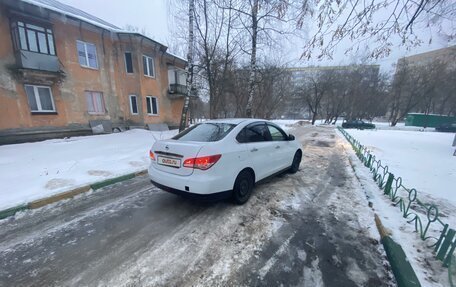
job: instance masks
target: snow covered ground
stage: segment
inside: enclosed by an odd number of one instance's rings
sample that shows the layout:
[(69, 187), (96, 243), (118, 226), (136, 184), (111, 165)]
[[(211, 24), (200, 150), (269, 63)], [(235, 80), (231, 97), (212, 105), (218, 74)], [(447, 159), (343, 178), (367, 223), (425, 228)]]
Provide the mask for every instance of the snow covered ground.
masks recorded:
[(417, 131), (434, 132), (435, 130), (435, 128), (426, 128), (414, 126), (405, 126), (405, 124), (404, 122), (400, 123), (397, 123), (396, 126), (390, 126), (390, 123), (388, 122), (375, 122), (371, 122), (376, 125), (376, 129), (381, 130), (394, 130), (413, 131)]
[[(357, 190), (364, 193), (369, 197), (369, 201), (373, 203), (372, 209), (380, 218), (383, 224), (394, 240), (401, 245), (419, 280), (422, 286), (433, 287), (444, 287), (449, 286), (448, 273), (448, 269), (441, 266), (442, 262), (435, 259), (435, 255), (429, 245), (435, 243), (435, 239), (429, 239), (423, 242), (415, 231), (413, 223), (409, 223), (403, 217), (399, 207), (392, 205), (390, 199), (384, 195), (372, 178), (370, 170), (364, 166), (355, 154), (349, 143), (345, 142), (344, 146), (356, 175), (359, 184)], [(455, 226), (454, 207), (438, 209), (449, 216), (443, 219), (447, 223), (451, 226)], [(442, 227), (438, 224), (432, 224), (427, 234), (438, 238)], [(420, 215), (425, 218), (424, 214)], [(343, 138), (341, 134), (338, 135)]]
[(60, 202), (38, 209), (25, 211), (0, 221), (0, 286), (250, 286), (395, 286), (382, 246), (379, 242), (372, 211), (368, 206), (364, 194), (357, 189), (359, 185), (344, 150), (344, 140), (336, 136), (334, 128), (305, 126), (290, 130), (303, 145), (303, 159), (300, 171), (294, 174), (284, 174), (257, 185), (251, 198), (245, 205), (237, 206), (229, 202), (203, 203), (186, 200), (153, 187), (144, 175), (91, 193), (86, 193), (66, 202)]
[[(82, 186), (111, 178), (145, 169), (149, 164), (148, 153), (149, 149), (156, 139), (169, 138), (176, 134), (178, 130), (165, 132), (154, 132), (137, 129), (121, 133), (50, 140), (39, 142), (0, 146), (0, 210), (2, 210), (73, 189)], [(300, 120), (277, 120), (276, 122), (286, 130)]]
[(39, 142), (0, 146), (0, 210), (26, 203), (38, 199), (43, 198), (81, 186), (145, 169), (149, 164), (148, 151), (156, 139), (168, 138), (174, 135), (178, 131), (156, 132), (136, 129), (125, 132), (106, 135), (88, 136), (49, 140)]
[(389, 165), (389, 171), (403, 179), (403, 185), (409, 188), (416, 188), (420, 199), (420, 194), (427, 194), (429, 198), (438, 200), (449, 201), (456, 207), (456, 158), (453, 156), (454, 148), (452, 144), (454, 137), (453, 133), (383, 130), (359, 130), (349, 129), (348, 132), (362, 144), (369, 148), (383, 164)]

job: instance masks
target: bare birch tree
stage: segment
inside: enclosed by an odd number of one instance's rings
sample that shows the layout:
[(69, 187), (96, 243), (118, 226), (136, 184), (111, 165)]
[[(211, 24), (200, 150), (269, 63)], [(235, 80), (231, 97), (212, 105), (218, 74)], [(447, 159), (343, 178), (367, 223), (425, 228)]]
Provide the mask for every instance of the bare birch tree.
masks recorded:
[[(241, 28), (248, 32), (249, 43), (250, 49), (245, 51), (249, 56), (248, 96), (247, 103), (242, 114), (248, 117), (253, 116), (252, 111), (252, 107), (254, 96), (256, 91), (257, 71), (257, 62), (259, 43), (260, 39), (272, 40), (272, 34), (288, 34), (302, 26), (303, 15), (307, 15), (309, 11), (308, 1), (288, 0), (239, 0), (230, 2), (231, 7), (221, 6), (224, 9), (230, 9), (240, 15)], [(293, 28), (292, 30), (281, 27), (282, 24), (287, 25)]]
[(187, 118), (189, 107), (190, 99), (192, 91), (193, 85), (193, 59), (194, 37), (194, 18), (195, 0), (188, 0), (189, 6), (188, 17), (189, 21), (188, 34), (188, 45), (187, 62), (186, 71), (187, 75), (186, 80), (187, 88), (186, 95), (184, 99), (184, 104), (182, 110), (181, 118), (179, 127), (179, 131), (183, 131), (187, 125)]

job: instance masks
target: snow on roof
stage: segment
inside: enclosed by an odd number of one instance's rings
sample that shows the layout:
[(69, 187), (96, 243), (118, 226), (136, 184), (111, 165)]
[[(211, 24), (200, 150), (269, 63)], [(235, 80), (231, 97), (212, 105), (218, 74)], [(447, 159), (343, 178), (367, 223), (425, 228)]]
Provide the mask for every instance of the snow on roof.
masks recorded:
[[(62, 3), (56, 0), (20, 0), (23, 2), (28, 3), (32, 5), (50, 10), (71, 17), (75, 18), (101, 28), (117, 33), (133, 34), (138, 35), (158, 44), (166, 47), (166, 46), (143, 34), (136, 32), (127, 31), (99, 18), (81, 10), (71, 6)], [(186, 59), (183, 58), (168, 52), (166, 53), (171, 56), (186, 62)]]
[(181, 60), (185, 62), (186, 62), (188, 61), (184, 58), (170, 52), (167, 52), (167, 54), (171, 56)]
[(112, 24), (92, 15), (85, 12), (81, 10), (65, 4), (55, 0), (21, 0), (21, 1), (59, 13), (76, 18), (102, 28), (116, 32), (121, 30), (120, 28)]

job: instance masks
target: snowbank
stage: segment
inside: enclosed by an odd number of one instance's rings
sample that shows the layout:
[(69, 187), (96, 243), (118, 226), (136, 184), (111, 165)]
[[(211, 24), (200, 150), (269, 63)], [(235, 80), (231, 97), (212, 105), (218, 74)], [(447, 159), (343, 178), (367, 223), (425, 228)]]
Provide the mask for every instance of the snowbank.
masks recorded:
[(26, 203), (38, 199), (46, 197), (78, 187), (121, 175), (146, 169), (149, 163), (148, 151), (156, 139), (172, 137), (178, 131), (154, 132), (138, 129), (116, 134), (79, 137), (43, 141), (42, 142), (0, 146), (0, 210)]
[(275, 119), (277, 120), (272, 120), (270, 121), (278, 125), (285, 131), (286, 131), (290, 130), (293, 126), (295, 124), (301, 121), (305, 121), (307, 122), (309, 120), (297, 119), (298, 120), (294, 119)]
[(389, 165), (389, 171), (397, 176), (401, 176), (406, 187), (417, 189), (419, 195), (424, 193), (429, 195), (433, 198), (447, 200), (456, 206), (456, 192), (455, 188), (456, 180), (456, 159), (453, 155), (454, 149), (452, 142), (454, 137), (453, 133), (424, 132), (410, 131), (386, 130), (355, 130), (349, 129), (348, 132), (362, 144), (371, 149), (376, 156), (384, 164)]

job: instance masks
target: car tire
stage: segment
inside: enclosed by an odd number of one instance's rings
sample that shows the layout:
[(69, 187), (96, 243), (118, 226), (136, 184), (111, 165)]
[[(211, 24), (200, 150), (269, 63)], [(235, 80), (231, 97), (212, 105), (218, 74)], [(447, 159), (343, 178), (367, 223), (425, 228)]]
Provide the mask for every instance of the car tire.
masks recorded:
[(236, 204), (241, 205), (247, 202), (250, 197), (253, 190), (254, 184), (254, 180), (253, 176), (251, 172), (247, 170), (243, 170), (237, 177), (234, 185), (233, 192), (233, 200)]
[(301, 162), (302, 156), (302, 152), (299, 150), (295, 153), (292, 164), (289, 169), (289, 172), (293, 174), (297, 172), (299, 170), (299, 166)]

